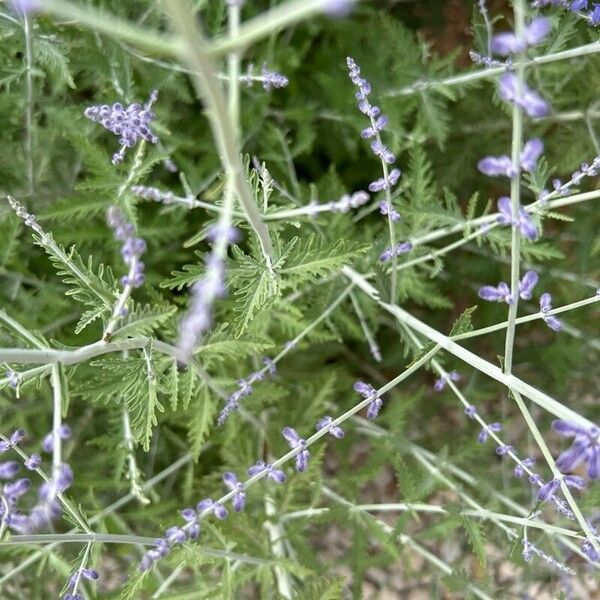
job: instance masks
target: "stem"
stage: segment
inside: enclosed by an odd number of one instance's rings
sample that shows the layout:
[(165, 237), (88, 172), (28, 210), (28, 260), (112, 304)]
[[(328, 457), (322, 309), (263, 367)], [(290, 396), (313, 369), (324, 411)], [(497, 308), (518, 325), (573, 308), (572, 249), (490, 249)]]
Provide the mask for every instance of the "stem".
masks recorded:
[[(518, 310), (519, 297), (520, 255), (520, 229), (513, 224), (511, 238), (511, 288), (512, 302), (509, 307), (504, 356), (504, 372), (509, 375), (512, 370), (514, 341), (515, 335), (515, 322)], [(512, 219), (513, 223), (518, 222), (520, 207), (520, 196), (521, 174), (520, 157), (522, 149), (523, 131), (523, 113), (518, 101), (514, 101), (513, 105), (512, 118), (512, 164), (517, 173), (511, 180), (511, 187), (510, 191)], [(513, 0), (515, 27), (515, 34), (518, 40), (524, 39), (525, 29), (525, 16), (523, 0)], [(517, 77), (515, 95), (517, 100), (521, 98), (524, 84), (524, 69), (522, 65), (517, 67), (516, 72)], [(525, 52), (520, 52), (518, 61), (522, 62)]]
[(23, 16), (24, 22), (26, 70), (26, 90), (25, 113), (26, 136), (25, 139), (25, 154), (27, 174), (28, 194), (31, 195), (34, 193), (34, 176), (33, 153), (33, 81), (32, 77), (33, 61), (33, 37), (31, 29), (31, 23), (26, 11)]
[[(229, 114), (234, 132), (238, 139), (241, 139), (240, 118), (240, 52), (233, 50), (227, 55), (229, 85), (228, 96), (228, 104)], [(230, 39), (235, 39), (239, 34), (241, 11), (241, 3), (234, 1), (230, 1), (227, 6), (228, 16), (228, 34)]]
[(130, 422), (129, 412), (127, 408), (123, 408), (122, 414), (123, 426), (123, 433), (128, 457), (129, 473), (129, 477), (131, 484), (131, 492), (138, 500), (142, 505), (146, 505), (150, 503), (150, 500), (144, 495), (139, 482), (140, 478), (140, 473), (136, 462), (133, 437), (132, 434)]
[(56, 492), (56, 488), (62, 463), (62, 439), (60, 433), (62, 425), (62, 398), (60, 374), (60, 368), (57, 363), (52, 366), (51, 378), (53, 393), (53, 416), (52, 439), (53, 446), (52, 457), (52, 486), (50, 495), (54, 496)]
[(582, 45), (575, 48), (536, 57), (526, 60), (519, 61), (509, 66), (492, 67), (452, 76), (443, 79), (426, 81), (417, 81), (409, 86), (395, 90), (389, 91), (384, 95), (392, 97), (412, 95), (420, 92), (425, 89), (434, 88), (440, 86), (446, 87), (468, 83), (478, 80), (492, 78), (503, 73), (512, 68), (527, 68), (531, 67), (579, 57), (600, 52), (600, 42), (596, 41), (589, 44)]
[(195, 25), (196, 17), (188, 8), (186, 3), (176, 0), (168, 0), (166, 4), (174, 26), (184, 39), (185, 45), (182, 56), (194, 72), (192, 80), (197, 92), (203, 99), (208, 110), (208, 117), (220, 158), (228, 178), (233, 186), (248, 220), (257, 235), (268, 269), (272, 271), (273, 250), (269, 232), (263, 221), (254, 201), (253, 195), (246, 180), (240, 156), (240, 148), (234, 127), (228, 114), (226, 101), (221, 85), (216, 76), (217, 71), (208, 50), (208, 46), (202, 33)]
[(342, 268), (342, 273), (357, 285), (364, 292), (374, 300), (387, 312), (391, 314), (425, 337), (439, 345), (452, 354), (478, 370), (501, 383), (510, 389), (518, 391), (538, 404), (544, 409), (562, 419), (582, 425), (587, 428), (594, 427), (593, 423), (581, 415), (525, 382), (514, 375), (505, 373), (496, 366), (459, 345), (448, 337), (424, 323), (403, 309), (396, 305), (385, 303), (380, 299), (378, 291), (361, 275), (348, 266)]

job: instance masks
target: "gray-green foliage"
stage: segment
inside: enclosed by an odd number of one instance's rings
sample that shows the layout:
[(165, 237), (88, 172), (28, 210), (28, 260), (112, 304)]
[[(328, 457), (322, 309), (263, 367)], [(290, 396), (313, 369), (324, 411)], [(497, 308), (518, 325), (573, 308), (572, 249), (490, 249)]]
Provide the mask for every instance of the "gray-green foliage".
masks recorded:
[[(0, 302), (3, 310), (50, 349), (71, 350), (99, 341), (116, 299), (124, 266), (103, 215), (116, 201), (147, 242), (145, 286), (136, 290), (110, 341), (135, 346), (61, 368), (64, 418), (75, 432), (63, 451), (76, 476), (68, 497), (90, 518), (190, 453), (172, 473), (92, 525), (95, 532), (156, 537), (179, 519), (178, 510), (203, 498), (222, 496), (221, 473), (232, 469), (242, 480), (249, 465), (281, 456), (289, 450), (279, 431), (289, 425), (307, 438), (322, 415), (337, 416), (360, 401), (351, 384), (361, 378), (379, 388), (434, 348), (424, 337), (420, 345), (370, 298), (356, 290), (362, 321), (348, 295), (324, 319), (319, 319), (349, 286), (340, 271), (346, 264), (365, 274), (387, 301), (390, 268), (376, 259), (389, 244), (387, 224), (377, 209), (377, 198), (354, 212), (268, 221), (276, 253), (272, 271), (266, 265), (254, 233), (243, 217), (232, 219), (244, 235), (227, 255), (227, 296), (215, 304), (214, 324), (186, 369), (173, 349), (191, 286), (205, 274), (206, 235), (216, 216), (203, 210), (143, 201), (129, 191), (132, 184), (152, 185), (221, 206), (225, 179), (205, 113), (179, 63), (60, 17), (32, 17), (32, 190), (29, 186), (24, 117), (28, 107), (23, 21), (0, 7), (0, 191), (23, 202), (56, 244), (43, 243), (0, 201)], [(364, 598), (372, 573), (402, 572), (404, 585), (416, 583), (438, 598), (448, 589), (465, 598), (476, 587), (493, 597), (516, 590), (494, 577), (494, 569), (511, 560), (523, 583), (541, 581), (556, 593), (557, 579), (553, 572), (527, 568), (502, 529), (462, 512), (477, 503), (489, 510), (511, 514), (497, 492), (529, 510), (531, 492), (489, 448), (476, 443), (476, 429), (451, 391), (435, 396), (431, 388), (437, 373), (429, 360), (426, 367), (387, 394), (376, 427), (355, 419), (344, 422), (345, 439), (326, 438), (311, 447), (311, 463), (304, 475), (287, 468), (288, 482), (280, 487), (263, 481), (248, 489), (247, 511), (204, 526), (201, 542), (177, 549), (149, 574), (135, 570), (143, 550), (137, 544), (93, 544), (90, 562), (103, 576), (89, 598), (150, 598), (175, 568), (181, 572), (160, 598), (279, 598), (287, 581), (296, 600)], [(242, 59), (286, 73), (290, 87), (265, 93), (259, 85), (241, 90), (243, 159), (251, 191), (264, 214), (337, 199), (380, 177), (380, 166), (358, 133), (366, 124), (355, 103), (344, 60), (351, 53), (373, 86), (373, 97), (391, 119), (384, 138), (398, 157), (403, 174), (392, 200), (404, 218), (395, 226), (397, 240), (419, 238), (445, 227), (461, 226), (453, 241), (478, 229), (466, 223), (494, 211), (496, 197), (509, 192), (505, 181), (482, 178), (474, 166), (481, 155), (509, 153), (510, 119), (489, 79), (454, 86), (437, 85), (399, 96), (390, 92), (455, 73), (472, 41), (440, 40), (455, 50), (438, 54), (419, 32), (423, 24), (413, 7), (393, 2), (361, 5), (344, 21), (317, 17), (252, 43)], [(450, 253), (424, 258), (449, 243), (447, 237), (424, 242), (405, 259), (425, 259), (399, 271), (396, 303), (450, 337), (506, 320), (505, 306), (483, 305), (474, 313), (477, 287), (509, 278), (510, 230), (499, 227)], [(527, 137), (543, 137), (546, 155), (527, 182), (524, 203), (598, 153), (595, 134), (600, 61), (592, 55), (532, 68), (527, 75), (555, 108), (552, 118), (526, 122)], [(564, 317), (573, 331), (554, 335), (539, 320), (519, 326), (514, 367), (519, 376), (597, 422), (598, 311), (592, 306)], [(536, 215), (544, 239), (522, 245), (521, 258), (538, 266), (542, 288), (552, 291), (556, 307), (594, 294), (600, 244), (595, 200)], [(39, 551), (39, 545), (0, 546), (0, 596), (42, 598), (55, 594), (78, 563), (80, 544), (57, 546), (19, 573), (18, 565)], [(151, 89), (159, 89), (156, 128), (162, 144), (145, 147), (141, 165), (131, 174), (135, 150), (119, 167), (110, 164), (118, 140), (82, 115), (88, 104), (144, 102)], [(24, 427), (30, 450), (52, 427), (51, 369), (27, 372), (39, 366), (7, 363), (24, 377), (17, 396), (4, 379), (0, 390), (1, 432)], [(444, 368), (461, 370), (464, 394), (488, 421), (503, 420), (508, 440), (523, 457), (532, 445), (518, 412), (501, 386), (449, 355), (434, 355)], [(238, 382), (301, 334), (303, 339), (278, 363), (278, 375), (261, 381), (223, 428), (216, 425), (216, 415)], [(102, 0), (90, 4), (150, 31), (168, 30), (160, 2)], [(551, 53), (581, 45), (598, 36), (572, 15), (556, 9), (551, 37), (534, 53)], [(210, 37), (226, 29), (225, 1), (193, 3)], [(384, 503), (429, 503), (446, 508), (445, 513), (369, 513), (356, 505)], [(502, 332), (464, 342), (494, 365), (504, 349)], [(4, 319), (0, 319), (0, 347), (35, 347)], [(486, 31), (474, 10), (475, 49), (483, 52)], [(270, 188), (251, 166), (254, 155), (278, 184)], [(378, 363), (369, 352), (365, 324), (381, 348), (384, 360)], [(445, 37), (435, 2), (429, 39)], [(257, 15), (272, 3), (252, 1), (243, 10), (244, 20)], [(266, 521), (281, 525), (283, 553), (265, 526)], [(130, 418), (132, 448), (123, 436), (123, 410)], [(541, 431), (549, 430), (550, 414), (535, 414)], [(422, 556), (428, 552), (442, 557), (448, 570)], [(163, 166), (169, 156), (179, 166), (179, 176)], [(73, 527), (66, 519), (55, 523), (56, 534)], [(266, 497), (273, 501), (276, 515), (267, 517)], [(460, 552), (448, 552), (444, 542), (451, 538)], [(282, 515), (305, 510), (307, 515), (287, 520)], [(564, 449), (554, 437), (547, 440), (554, 450)], [(548, 535), (549, 552), (561, 547)], [(475, 479), (466, 483), (459, 468)]]

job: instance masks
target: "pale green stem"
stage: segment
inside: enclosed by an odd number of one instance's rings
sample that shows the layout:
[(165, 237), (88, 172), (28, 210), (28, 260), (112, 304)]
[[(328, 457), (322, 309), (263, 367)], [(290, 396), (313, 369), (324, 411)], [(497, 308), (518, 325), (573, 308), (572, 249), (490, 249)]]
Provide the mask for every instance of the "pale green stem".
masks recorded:
[(514, 63), (509, 67), (502, 66), (483, 69), (448, 77), (443, 79), (427, 81), (418, 81), (411, 85), (397, 90), (393, 90), (384, 94), (387, 96), (403, 96), (412, 95), (420, 92), (425, 89), (441, 86), (445, 87), (449, 86), (460, 85), (483, 79), (490, 79), (507, 71), (510, 69), (527, 68), (583, 56), (600, 52), (600, 42), (596, 41), (589, 44), (582, 45), (575, 48), (553, 53), (543, 55), (526, 60)]
[[(240, 51), (232, 50), (227, 56), (229, 86), (228, 95), (228, 103), (229, 113), (235, 135), (241, 140), (240, 117)], [(229, 2), (227, 7), (228, 21), (228, 34), (230, 39), (234, 40), (239, 34), (241, 11), (241, 3), (235, 2)]]
[(185, 568), (185, 563), (180, 563), (182, 564), (177, 565), (173, 570), (157, 589), (155, 593), (151, 596), (151, 600), (157, 600), (166, 592), (179, 576)]
[[(374, 520), (380, 528), (388, 534), (393, 535), (402, 544), (408, 546), (444, 573), (450, 575), (453, 571), (452, 567), (417, 543), (413, 538), (403, 533), (397, 534), (393, 527), (378, 519), (374, 518)], [(349, 511), (356, 510), (360, 510), (357, 506), (325, 486), (322, 490), (325, 496), (348, 508)], [(475, 595), (483, 600), (493, 600), (490, 596), (474, 584), (469, 584), (468, 587)]]
[(23, 17), (24, 23), (26, 70), (26, 76), (25, 123), (26, 129), (25, 136), (25, 154), (27, 173), (28, 195), (34, 194), (34, 174), (33, 151), (33, 78), (32, 74), (33, 66), (33, 35), (31, 29), (31, 24), (29, 16), (25, 13)]
[(368, 324), (358, 301), (354, 293), (352, 291), (350, 294), (353, 306), (358, 318), (373, 357), (377, 362), (381, 362), (382, 358), (379, 346)]
[(391, 314), (425, 337), (439, 345), (452, 354), (478, 370), (501, 383), (510, 389), (518, 391), (538, 404), (544, 409), (560, 418), (588, 427), (592, 427), (593, 423), (576, 412), (535, 388), (514, 375), (505, 373), (495, 365), (462, 347), (445, 335), (429, 326), (398, 306), (389, 304), (381, 300), (378, 292), (365, 278), (350, 267), (342, 267), (342, 273), (357, 285), (364, 292), (374, 300), (387, 312)]
[[(267, 531), (270, 542), (271, 550), (274, 556), (280, 559), (286, 559), (285, 548), (283, 542), (285, 536), (282, 525), (276, 521), (276, 517), (277, 513), (276, 506), (271, 496), (265, 495), (265, 513), (267, 518), (264, 524), (264, 526)], [(292, 582), (287, 572), (280, 564), (274, 567), (275, 578), (277, 583), (278, 597), (288, 600), (292, 598)]]
[(78, 590), (82, 575), (82, 570), (87, 563), (92, 546), (92, 542), (87, 542), (79, 567), (75, 575), (75, 579), (73, 583), (72, 590), (72, 594), (76, 595)]
[[(515, 330), (515, 321), (517, 316), (519, 299), (520, 259), (520, 244), (521, 234), (518, 226), (513, 225), (511, 236), (511, 293), (512, 301), (509, 306), (507, 328), (505, 341), (504, 364), (504, 372), (508, 374), (512, 373), (513, 353)], [(512, 219), (513, 223), (517, 223), (521, 206), (521, 175), (520, 159), (523, 142), (523, 111), (519, 102), (515, 101), (513, 105), (512, 116), (512, 152), (511, 157), (513, 169), (518, 173), (511, 179), (510, 194)], [(515, 25), (515, 34), (518, 39), (524, 39), (525, 31), (525, 16), (523, 0), (513, 0), (513, 5)], [(522, 65), (517, 67), (516, 74), (515, 98), (520, 99), (524, 88), (524, 69)], [(519, 56), (519, 62), (523, 61), (525, 53), (521, 52)]]
[(206, 104), (210, 124), (221, 161), (230, 182), (233, 186), (249, 222), (257, 236), (268, 268), (272, 271), (273, 250), (269, 232), (263, 221), (255, 203), (252, 192), (245, 177), (244, 169), (240, 155), (240, 146), (228, 113), (226, 100), (220, 83), (215, 75), (217, 71), (209, 54), (207, 44), (201, 31), (196, 26), (196, 17), (189, 9), (186, 2), (175, 0), (169, 0), (166, 4), (174, 26), (178, 30), (185, 41), (184, 58), (194, 73), (192, 80), (197, 91)]
[(51, 495), (55, 495), (56, 487), (60, 474), (60, 470), (62, 463), (62, 439), (60, 433), (62, 425), (62, 398), (60, 372), (60, 368), (58, 364), (52, 365), (51, 378), (53, 393), (53, 413), (52, 442), (53, 446), (52, 451), (52, 490)]
[(321, 12), (329, 6), (331, 0), (288, 0), (260, 14), (241, 25), (238, 35), (233, 39), (229, 36), (224, 36), (217, 38), (210, 44), (209, 53), (216, 55), (226, 54), (234, 50), (245, 49), (250, 45), (283, 29)]

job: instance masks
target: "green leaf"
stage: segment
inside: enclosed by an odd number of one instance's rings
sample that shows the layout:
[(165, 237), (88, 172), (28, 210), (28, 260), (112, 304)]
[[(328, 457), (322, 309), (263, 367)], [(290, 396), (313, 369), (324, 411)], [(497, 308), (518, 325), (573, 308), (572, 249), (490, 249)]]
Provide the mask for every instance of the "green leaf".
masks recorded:
[(217, 400), (205, 384), (202, 384), (196, 395), (195, 401), (190, 406), (188, 412), (188, 437), (190, 441), (190, 450), (196, 461), (199, 456), (203, 445), (213, 423), (217, 404)]
[(482, 567), (485, 567), (486, 561), (486, 551), (485, 546), (486, 540), (485, 533), (480, 523), (469, 517), (462, 515), (462, 524), (467, 534), (467, 538), (472, 549)]
[(294, 600), (341, 600), (342, 596), (342, 592), (345, 580), (341, 576), (334, 579), (328, 579), (322, 578), (315, 581), (308, 580), (301, 591), (299, 591), (293, 596)]
[(472, 315), (477, 308), (477, 306), (473, 306), (464, 310), (463, 312), (453, 324), (450, 332), (449, 337), (451, 337), (465, 333), (473, 330)]

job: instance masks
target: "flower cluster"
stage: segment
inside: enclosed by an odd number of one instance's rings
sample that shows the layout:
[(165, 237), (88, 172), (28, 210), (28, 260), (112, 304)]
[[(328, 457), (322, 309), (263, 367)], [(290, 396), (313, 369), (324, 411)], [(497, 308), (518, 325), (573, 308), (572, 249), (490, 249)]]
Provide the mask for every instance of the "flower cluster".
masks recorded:
[(263, 64), (260, 75), (255, 75), (254, 71), (255, 67), (251, 62), (247, 68), (245, 74), (239, 76), (239, 81), (249, 87), (250, 87), (256, 82), (262, 83), (263, 89), (266, 91), (270, 91), (275, 88), (285, 88), (289, 83), (288, 78), (278, 72), (272, 71), (269, 69), (266, 63)]
[[(587, 16), (590, 22), (594, 26), (600, 25), (600, 3), (596, 2), (592, 4), (593, 7), (591, 11)], [(589, 7), (589, 0), (573, 0), (568, 8), (573, 12), (587, 11)]]
[(519, 94), (518, 95), (517, 77), (514, 73), (510, 72), (504, 74), (499, 81), (499, 95), (503, 100), (514, 103), (524, 110), (530, 116), (536, 118), (547, 116), (550, 112), (550, 108), (547, 102), (536, 92), (523, 83)]
[(383, 402), (379, 396), (376, 389), (371, 385), (358, 380), (354, 385), (354, 390), (360, 394), (363, 398), (371, 400), (367, 408), (367, 418), (372, 420), (377, 417), (383, 405)]
[(401, 217), (400, 213), (396, 210), (394, 208), (388, 201), (382, 201), (379, 205), (380, 213), (383, 215), (389, 215), (391, 220), (395, 222), (400, 221)]
[(84, 113), (87, 118), (102, 125), (107, 130), (118, 136), (121, 149), (113, 155), (111, 162), (115, 165), (123, 161), (126, 149), (131, 148), (140, 140), (145, 140), (154, 144), (158, 143), (158, 138), (151, 129), (151, 123), (156, 116), (151, 110), (152, 105), (158, 100), (158, 91), (153, 89), (148, 100), (144, 105), (133, 103), (126, 107), (117, 102), (111, 105), (105, 105), (91, 106), (85, 109)]
[(497, 203), (499, 214), (495, 220), (500, 224), (510, 224), (518, 228), (523, 236), (530, 241), (535, 241), (538, 236), (537, 228), (533, 222), (530, 213), (522, 207), (520, 207), (517, 219), (513, 219), (511, 201), (509, 197), (504, 196), (499, 198)]
[(380, 254), (379, 259), (381, 262), (385, 262), (391, 260), (394, 256), (398, 256), (405, 253), (409, 252), (413, 247), (411, 243), (404, 241), (396, 244), (394, 248), (387, 248)]
[(540, 488), (537, 494), (538, 501), (547, 502), (553, 498), (560, 487), (562, 481), (567, 486), (579, 490), (585, 489), (586, 483), (582, 477), (570, 475), (564, 475), (559, 478), (554, 478), (540, 487)]
[[(513, 165), (510, 157), (505, 154), (500, 156), (488, 156), (478, 161), (477, 168), (484, 174), (490, 176), (505, 176), (510, 178), (515, 177), (518, 173), (518, 167)], [(533, 138), (524, 144), (520, 157), (520, 168), (525, 171), (532, 172), (536, 169), (537, 162), (544, 150), (543, 142), (538, 138)]]
[(534, 554), (543, 560), (549, 567), (570, 575), (575, 575), (577, 572), (558, 561), (550, 555), (541, 550), (527, 539), (522, 539), (523, 547), (522, 556), (526, 562), (530, 562)]
[(445, 389), (449, 381), (458, 382), (461, 378), (460, 374), (456, 371), (451, 371), (436, 380), (433, 387), (436, 392), (440, 392)]
[[(479, 289), (478, 293), (479, 297), (487, 301), (504, 302), (510, 305), (513, 303), (514, 299), (509, 286), (504, 282), (500, 282), (496, 287), (492, 286), (484, 286)], [(527, 271), (520, 280), (518, 293), (521, 298), (525, 300), (531, 299), (533, 290), (538, 281), (538, 274), (534, 271)]]
[(125, 263), (129, 268), (128, 273), (121, 278), (121, 282), (124, 287), (138, 288), (144, 283), (144, 263), (139, 260), (141, 256), (146, 250), (146, 244), (144, 240), (135, 236), (135, 228), (131, 223), (127, 222), (121, 210), (115, 206), (110, 206), (107, 212), (107, 222), (114, 232), (115, 239), (123, 242), (121, 249), (121, 255)]
[(502, 32), (493, 36), (491, 42), (491, 49), (493, 53), (506, 56), (524, 51), (528, 47), (536, 45), (543, 41), (548, 34), (551, 28), (551, 24), (550, 20), (544, 17), (537, 17), (525, 26), (523, 37), (519, 38), (514, 32)]
[[(388, 117), (382, 114), (379, 107), (370, 103), (368, 97), (371, 91), (371, 84), (361, 76), (360, 68), (350, 56), (346, 60), (351, 81), (358, 89), (355, 95), (361, 112), (369, 117), (371, 125), (362, 130), (361, 135), (364, 139), (377, 138), (371, 142), (371, 148), (374, 154), (380, 158), (384, 164), (393, 164), (396, 160), (394, 154), (381, 142), (380, 133), (388, 124)], [(371, 193), (393, 188), (399, 180), (401, 173), (399, 169), (395, 168), (382, 177), (372, 182), (369, 186)]]
[(83, 600), (83, 595), (76, 591), (82, 578), (93, 582), (99, 578), (99, 573), (95, 569), (87, 568), (82, 568), (72, 574), (67, 585), (67, 589), (72, 590), (64, 596), (62, 600)]
[(556, 462), (557, 468), (562, 472), (574, 471), (580, 464), (585, 464), (587, 468), (587, 474), (591, 480), (595, 480), (600, 478), (600, 428), (593, 426), (589, 428), (562, 420), (555, 420), (552, 424), (552, 429), (564, 437), (573, 438), (572, 446), (567, 450), (560, 454)]
[(550, 293), (546, 292), (540, 298), (540, 311), (544, 313), (543, 318), (544, 322), (548, 325), (548, 327), (557, 332), (561, 331), (562, 327), (562, 322), (558, 318), (553, 315), (545, 314), (552, 310), (552, 298)]
[(566, 196), (572, 188), (578, 186), (585, 177), (595, 177), (600, 171), (600, 155), (594, 158), (591, 164), (584, 162), (580, 165), (580, 169), (574, 172), (568, 182), (562, 183), (560, 179), (553, 179), (553, 191), (551, 192), (544, 190), (540, 196), (540, 202), (545, 203), (551, 195), (555, 195)]
[(310, 452), (306, 448), (306, 440), (302, 439), (292, 427), (284, 427), (282, 431), (283, 436), (289, 444), (292, 449), (300, 449), (296, 457), (296, 470), (299, 472), (303, 472), (306, 470), (310, 456)]
[[(43, 451), (47, 453), (53, 452), (54, 439), (53, 432), (49, 432), (43, 439), (41, 445)], [(70, 439), (72, 435), (72, 431), (69, 425), (63, 423), (58, 430), (58, 434), (61, 440), (66, 440)]]
[(319, 204), (315, 201), (308, 204), (308, 214), (311, 216), (315, 216), (320, 212), (327, 210), (327, 211), (336, 212), (344, 214), (365, 204), (370, 199), (370, 195), (366, 191), (360, 190), (351, 194), (345, 194), (335, 201)]
[(339, 426), (334, 424), (334, 419), (330, 416), (326, 415), (316, 423), (316, 430), (319, 431), (323, 429), (327, 429), (330, 434), (335, 438), (340, 439), (344, 437), (344, 431)]
[(272, 376), (276, 374), (276, 367), (275, 362), (270, 359), (265, 357), (262, 362), (266, 365), (261, 370), (251, 373), (248, 377), (238, 380), (238, 388), (228, 397), (225, 405), (219, 414), (217, 421), (219, 425), (223, 425), (231, 413), (239, 409), (239, 404), (242, 399), (250, 395), (253, 391), (252, 384), (263, 380), (266, 372)]

